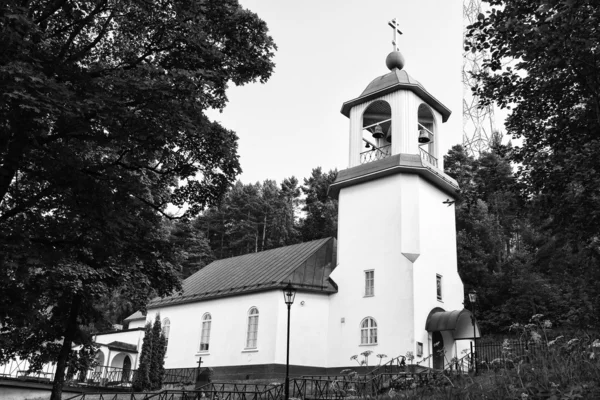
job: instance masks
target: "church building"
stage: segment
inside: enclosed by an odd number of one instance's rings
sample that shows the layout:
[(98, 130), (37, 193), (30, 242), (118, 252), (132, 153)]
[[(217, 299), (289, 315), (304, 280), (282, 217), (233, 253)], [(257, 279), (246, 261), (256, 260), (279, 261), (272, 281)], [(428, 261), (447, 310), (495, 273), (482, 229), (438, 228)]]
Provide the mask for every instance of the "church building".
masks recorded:
[(385, 61), (389, 72), (374, 79), (359, 96), (342, 104), (341, 112), (349, 119), (349, 167), (340, 171), (328, 194), (339, 201), (338, 239), (328, 238), (213, 262), (184, 281), (183, 293), (150, 301), (147, 317), (138, 312), (128, 318), (129, 329), (140, 329), (159, 312), (168, 341), (164, 368), (189, 368), (197, 366), (201, 358), (203, 367), (213, 367), (216, 377), (253, 378), (282, 373), (286, 365), (287, 311), (281, 290), (289, 283), (298, 291), (291, 309), (290, 362), (292, 374), (327, 374), (358, 366), (351, 357), (371, 350), (370, 365), (395, 357), (411, 352), (415, 357), (413, 362), (430, 368), (443, 369), (453, 357), (461, 358), (479, 333), (468, 310), (463, 309), (464, 288), (457, 271), (456, 238), (454, 202), (458, 188), (456, 181), (444, 173), (440, 142), (443, 137), (443, 124), (450, 116), (450, 111), (405, 70), (403, 57), (395, 46)]

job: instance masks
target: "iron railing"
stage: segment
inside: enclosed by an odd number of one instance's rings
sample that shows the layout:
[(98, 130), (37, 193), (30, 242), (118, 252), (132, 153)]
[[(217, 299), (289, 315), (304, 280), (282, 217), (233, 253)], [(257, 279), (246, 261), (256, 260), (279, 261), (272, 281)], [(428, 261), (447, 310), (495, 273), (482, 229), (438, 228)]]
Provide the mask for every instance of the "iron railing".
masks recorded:
[(503, 363), (524, 360), (528, 361), (531, 356), (547, 350), (547, 346), (541, 344), (529, 343), (525, 341), (511, 340), (507, 340), (503, 342), (477, 342), (475, 346), (478, 365), (483, 364), (490, 365), (496, 363)]
[(449, 362), (446, 366), (444, 370), (446, 373), (453, 374), (467, 374), (474, 371), (473, 354), (469, 352), (469, 353), (459, 359), (454, 359)]
[(158, 392), (141, 392), (119, 393), (82, 393), (63, 399), (66, 400), (201, 400), (207, 400), (206, 396), (203, 398), (203, 392), (197, 391), (173, 390), (165, 390)]
[(198, 367), (194, 367), (190, 368), (184, 368), (166, 369), (163, 379), (163, 384), (186, 383), (192, 383), (196, 382), (198, 371)]
[(424, 148), (419, 147), (420, 154), (421, 158), (433, 166), (437, 168), (438, 164), (438, 160), (432, 155), (423, 149)]
[[(69, 386), (129, 386), (134, 382), (137, 370), (118, 368), (120, 367), (102, 366), (98, 366), (94, 368), (86, 371), (76, 371), (72, 372), (67, 369), (65, 384)], [(30, 362), (26, 359), (22, 360), (12, 360), (5, 364), (0, 365), (0, 378), (11, 378), (34, 379), (41, 381), (49, 382), (53, 381), (56, 370), (56, 364), (46, 364), (41, 371), (30, 371)], [(194, 367), (192, 368), (187, 368), (165, 369), (163, 380), (163, 384), (184, 383), (195, 383), (198, 369)]]
[(372, 150), (368, 150), (360, 154), (360, 160), (361, 164), (376, 161), (385, 158), (389, 157), (391, 154), (391, 145), (387, 145), (378, 148), (374, 146)]

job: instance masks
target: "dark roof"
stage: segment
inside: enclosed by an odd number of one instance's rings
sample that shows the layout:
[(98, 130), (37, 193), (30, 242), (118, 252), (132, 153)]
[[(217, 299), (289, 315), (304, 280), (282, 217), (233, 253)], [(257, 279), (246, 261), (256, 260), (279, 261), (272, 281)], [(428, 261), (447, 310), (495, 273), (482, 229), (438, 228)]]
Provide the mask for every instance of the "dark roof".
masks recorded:
[(216, 261), (211, 263), (188, 278), (183, 283), (183, 293), (164, 298), (155, 298), (149, 304), (149, 308), (231, 296), (254, 292), (283, 288), (290, 281), (300, 291), (322, 292), (327, 294), (337, 292), (335, 285), (329, 278), (330, 273), (335, 267), (335, 238), (326, 238), (308, 242)]
[(127, 343), (118, 341), (114, 341), (106, 345), (109, 349), (113, 350), (117, 350), (124, 351), (132, 353), (137, 353), (137, 346), (132, 344)]
[(452, 112), (432, 95), (417, 81), (410, 76), (406, 71), (395, 68), (395, 69), (388, 73), (373, 80), (362, 93), (359, 97), (353, 100), (346, 102), (342, 105), (341, 113), (348, 117), (350, 113), (351, 108), (358, 105), (398, 90), (408, 90), (412, 91), (428, 104), (442, 115), (442, 121), (446, 122)]
[(131, 315), (123, 320), (125, 322), (129, 322), (129, 321), (145, 319), (145, 315), (140, 311), (137, 311)]

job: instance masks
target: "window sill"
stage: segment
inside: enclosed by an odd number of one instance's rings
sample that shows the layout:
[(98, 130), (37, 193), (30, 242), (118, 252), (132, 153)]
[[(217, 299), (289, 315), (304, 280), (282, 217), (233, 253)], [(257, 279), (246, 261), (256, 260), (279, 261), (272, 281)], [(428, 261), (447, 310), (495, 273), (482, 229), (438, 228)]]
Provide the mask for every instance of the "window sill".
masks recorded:
[(210, 352), (206, 351), (201, 351), (203, 352), (198, 352), (197, 351), (196, 356), (203, 356), (210, 355)]
[(372, 295), (364, 295), (363, 297), (367, 298), (368, 297), (374, 297), (374, 294), (370, 294)]
[(376, 346), (379, 344), (377, 343), (372, 343), (370, 344), (362, 344), (358, 345), (363, 347), (366, 346), (368, 347), (369, 346)]
[(445, 302), (441, 299), (437, 299), (438, 302), (443, 304)]
[(258, 349), (256, 348), (246, 348), (242, 350), (242, 353), (247, 353), (258, 352)]

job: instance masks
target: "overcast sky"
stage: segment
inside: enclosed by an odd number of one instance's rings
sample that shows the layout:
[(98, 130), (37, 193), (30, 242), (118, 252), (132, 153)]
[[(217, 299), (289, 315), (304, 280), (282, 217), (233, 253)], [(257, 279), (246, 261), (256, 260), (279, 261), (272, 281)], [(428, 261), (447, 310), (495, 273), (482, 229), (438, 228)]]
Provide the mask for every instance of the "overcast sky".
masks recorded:
[(255, 83), (240, 87), (231, 86), (228, 91), (229, 103), (222, 113), (210, 112), (209, 117), (236, 131), (239, 137), (239, 153), (243, 173), (238, 177), (246, 184), (273, 178), (279, 183), (285, 178), (293, 175), (300, 179), (308, 177), (313, 167), (345, 169), (348, 165), (349, 120), (340, 113), (341, 103), (358, 97), (373, 79), (389, 72), (385, 65), (385, 58), (392, 49), (392, 31), (387, 22), (396, 17), (403, 35), (397, 41), (406, 61), (405, 70), (452, 111), (451, 117), (440, 129), (443, 155), (453, 145), (462, 141), (462, 0), (309, 0), (299, 1), (277, 0), (240, 0), (242, 6), (256, 13), (266, 22), (278, 48), (274, 59), (276, 66), (271, 79), (265, 84)]

